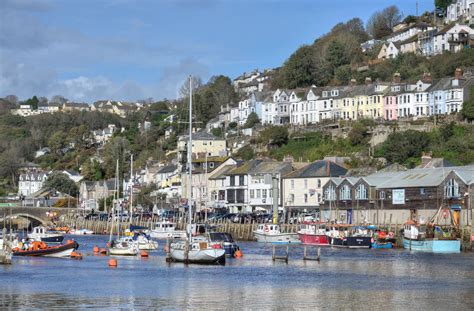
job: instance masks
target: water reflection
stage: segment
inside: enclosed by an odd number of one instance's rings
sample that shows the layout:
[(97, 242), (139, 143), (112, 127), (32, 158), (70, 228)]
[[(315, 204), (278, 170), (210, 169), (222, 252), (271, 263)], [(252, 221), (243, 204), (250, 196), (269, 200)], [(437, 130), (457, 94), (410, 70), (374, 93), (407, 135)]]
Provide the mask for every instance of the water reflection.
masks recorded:
[[(438, 255), (411, 253), (401, 250), (360, 250), (322, 249), (322, 262), (302, 261), (302, 247), (292, 249), (289, 264), (271, 261), (271, 247), (250, 243), (242, 243), (241, 247), (244, 251), (244, 259), (228, 261), (226, 266), (200, 266), (165, 263), (163, 251), (152, 253), (148, 259), (134, 258), (120, 258), (118, 269), (108, 269), (107, 257), (87, 255), (82, 261), (41, 258), (26, 258), (16, 259), (11, 267), (0, 267), (0, 309), (17, 309), (86, 308), (187, 309), (304, 309), (308, 308), (335, 309), (380, 309), (393, 308), (438, 309), (443, 306), (448, 306), (452, 309), (471, 309), (474, 304), (474, 254)], [(90, 253), (94, 244), (104, 245), (105, 237), (82, 237), (82, 253)]]

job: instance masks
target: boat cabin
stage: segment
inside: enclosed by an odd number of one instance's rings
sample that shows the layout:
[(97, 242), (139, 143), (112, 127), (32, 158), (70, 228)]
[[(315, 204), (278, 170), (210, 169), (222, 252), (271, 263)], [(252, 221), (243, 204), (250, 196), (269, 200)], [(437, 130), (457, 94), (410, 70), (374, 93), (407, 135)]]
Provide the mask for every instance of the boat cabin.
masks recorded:
[(273, 224), (259, 224), (257, 228), (257, 232), (258, 231), (266, 233), (280, 233), (280, 229), (279, 225)]
[(156, 231), (165, 232), (171, 232), (175, 230), (175, 224), (171, 222), (157, 222), (155, 225), (155, 229)]
[(404, 237), (408, 239), (422, 239), (426, 237), (426, 225), (417, 225), (413, 223), (409, 222), (409, 223), (404, 224), (403, 233), (404, 233)]

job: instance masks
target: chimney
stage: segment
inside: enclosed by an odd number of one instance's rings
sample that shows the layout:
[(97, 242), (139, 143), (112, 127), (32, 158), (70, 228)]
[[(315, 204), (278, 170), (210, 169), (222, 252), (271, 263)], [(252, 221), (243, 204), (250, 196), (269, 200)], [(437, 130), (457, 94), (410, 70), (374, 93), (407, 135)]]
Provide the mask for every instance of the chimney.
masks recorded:
[(287, 155), (283, 158), (283, 162), (293, 163), (294, 161), (294, 160), (293, 156), (289, 155)]
[(422, 77), (422, 81), (425, 82), (432, 82), (432, 78), (430, 72), (424, 72)]
[(365, 80), (365, 85), (369, 85), (373, 82), (372, 81), (371, 77), (366, 77)]
[(459, 68), (456, 68), (454, 76), (454, 78), (458, 80), (462, 79), (463, 75), (463, 73), (462, 69), (458, 67)]
[(428, 165), (432, 160), (431, 152), (424, 152), (422, 153), (421, 162), (421, 167), (424, 168), (428, 166)]
[(357, 82), (356, 79), (352, 78), (350, 81), (350, 86), (355, 86)]
[(401, 83), (401, 78), (400, 73), (396, 72), (395, 72), (393, 76), (393, 82), (397, 84)]

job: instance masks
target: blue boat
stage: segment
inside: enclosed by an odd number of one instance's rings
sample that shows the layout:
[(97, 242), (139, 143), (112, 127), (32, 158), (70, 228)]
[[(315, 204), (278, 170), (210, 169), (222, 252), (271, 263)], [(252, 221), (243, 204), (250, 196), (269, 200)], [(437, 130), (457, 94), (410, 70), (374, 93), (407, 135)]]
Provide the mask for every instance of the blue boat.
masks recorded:
[(371, 248), (376, 249), (389, 249), (393, 248), (393, 243), (391, 242), (385, 242), (375, 241), (371, 243)]
[(411, 240), (404, 237), (404, 248), (409, 250), (429, 252), (436, 253), (460, 253), (461, 245), (459, 239), (451, 240), (425, 239), (427, 240)]
[(452, 237), (447, 233), (443, 232), (440, 227), (429, 228), (432, 229), (428, 235), (427, 231), (427, 226), (418, 224), (412, 221), (405, 223), (403, 233), (404, 237), (403, 242), (404, 248), (410, 250), (437, 253), (460, 253), (461, 248), (461, 244), (459, 239)]

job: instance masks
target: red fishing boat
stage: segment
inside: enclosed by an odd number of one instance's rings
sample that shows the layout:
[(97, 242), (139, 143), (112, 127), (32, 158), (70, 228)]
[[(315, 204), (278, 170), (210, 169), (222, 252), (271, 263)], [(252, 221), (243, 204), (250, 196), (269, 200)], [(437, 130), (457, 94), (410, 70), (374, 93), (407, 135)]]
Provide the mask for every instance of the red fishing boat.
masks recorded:
[(326, 223), (305, 223), (300, 226), (300, 230), (298, 231), (298, 235), (300, 240), (303, 244), (310, 245), (325, 246), (329, 246), (329, 241), (326, 230)]

